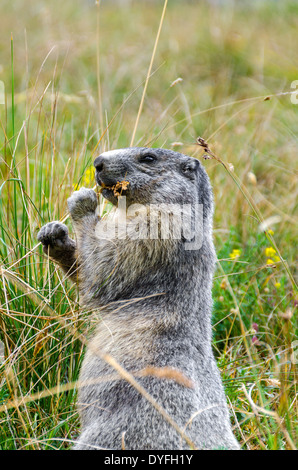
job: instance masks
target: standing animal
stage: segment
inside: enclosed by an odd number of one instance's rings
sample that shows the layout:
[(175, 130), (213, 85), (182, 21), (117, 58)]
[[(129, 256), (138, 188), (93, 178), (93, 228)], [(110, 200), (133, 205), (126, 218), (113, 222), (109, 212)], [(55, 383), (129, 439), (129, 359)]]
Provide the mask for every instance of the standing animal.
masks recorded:
[[(108, 353), (129, 372), (136, 375), (139, 382), (173, 419), (198, 449), (240, 449), (232, 432), (228, 409), (219, 371), (212, 350), (211, 314), (212, 308), (211, 288), (216, 256), (212, 236), (213, 200), (209, 179), (201, 163), (196, 159), (165, 149), (135, 147), (104, 152), (95, 159), (96, 179), (103, 196), (116, 207), (108, 216), (100, 219), (96, 212), (98, 203), (96, 192), (82, 187), (68, 198), (68, 206), (76, 236), (76, 242), (69, 238), (67, 226), (58, 222), (51, 222), (42, 227), (38, 235), (46, 253), (78, 284), (82, 303), (87, 308), (98, 312), (98, 325), (88, 345), (81, 371), (78, 401), (82, 430), (73, 449), (189, 449), (189, 445), (149, 401), (128, 382), (116, 374), (112, 367), (103, 360), (99, 353)], [(186, 222), (200, 218), (201, 224), (195, 224), (199, 242), (192, 244), (193, 239), (175, 235), (171, 229), (166, 237), (162, 233), (162, 217), (168, 218), (168, 227), (177, 228), (173, 218), (181, 207), (191, 207)], [(118, 226), (113, 238), (103, 227), (113, 223)], [(166, 370), (174, 373), (166, 376), (153, 372)], [(126, 215), (125, 232), (121, 228), (122, 215)], [(121, 215), (120, 202), (125, 198), (126, 206)], [(157, 222), (152, 233), (152, 213)], [(141, 374), (146, 370), (152, 370), (152, 374)], [(188, 379), (184, 383), (176, 377)]]

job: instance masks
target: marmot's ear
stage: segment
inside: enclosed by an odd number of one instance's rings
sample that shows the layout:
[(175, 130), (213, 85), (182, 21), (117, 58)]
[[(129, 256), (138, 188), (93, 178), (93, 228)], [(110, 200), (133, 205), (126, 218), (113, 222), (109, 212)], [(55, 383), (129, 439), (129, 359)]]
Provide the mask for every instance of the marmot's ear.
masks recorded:
[(194, 176), (198, 169), (199, 169), (200, 165), (199, 161), (193, 158), (190, 159), (186, 161), (181, 164), (181, 169), (183, 173), (187, 176)]

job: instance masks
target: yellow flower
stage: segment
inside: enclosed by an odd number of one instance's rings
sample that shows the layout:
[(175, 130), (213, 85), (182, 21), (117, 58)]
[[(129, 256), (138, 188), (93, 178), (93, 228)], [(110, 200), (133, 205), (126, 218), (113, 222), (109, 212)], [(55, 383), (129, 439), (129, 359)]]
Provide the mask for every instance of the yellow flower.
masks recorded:
[(229, 256), (231, 259), (235, 259), (239, 257), (241, 254), (241, 250), (239, 249), (233, 249), (233, 250), (229, 255)]
[(274, 284), (277, 289), (279, 289), (281, 287), (281, 283), (279, 282), (277, 282)]
[(269, 228), (268, 232), (270, 235), (274, 235), (274, 231), (270, 229)]
[(270, 265), (272, 265), (276, 263), (271, 259), (267, 259), (267, 263), (265, 264)]
[(271, 247), (267, 247), (266, 249), (265, 247), (265, 256), (269, 258), (274, 256), (276, 252), (276, 250), (275, 249)]
[(95, 175), (95, 171), (94, 167), (90, 166), (90, 167), (86, 169), (85, 173), (82, 178), (80, 184), (73, 184), (74, 189), (77, 190), (85, 186), (91, 186), (92, 182), (93, 183)]
[(278, 256), (273, 256), (274, 261), (277, 262), (281, 261), (280, 257)]
[(94, 167), (90, 166), (85, 172), (84, 176), (82, 180), (82, 183), (86, 184), (87, 186), (91, 185), (91, 184), (94, 180), (94, 174), (95, 172)]

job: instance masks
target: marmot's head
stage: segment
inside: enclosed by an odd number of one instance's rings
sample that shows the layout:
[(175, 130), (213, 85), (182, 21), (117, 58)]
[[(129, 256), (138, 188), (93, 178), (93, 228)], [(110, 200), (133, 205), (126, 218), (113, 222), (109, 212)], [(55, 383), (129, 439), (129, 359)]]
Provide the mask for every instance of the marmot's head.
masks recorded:
[(116, 206), (118, 201), (117, 194), (125, 195), (127, 206), (138, 203), (143, 205), (164, 203), (171, 204), (203, 204), (205, 217), (212, 214), (212, 193), (208, 177), (201, 163), (194, 158), (170, 150), (159, 148), (143, 148), (133, 147), (104, 152), (95, 159), (94, 164), (96, 171), (96, 181), (102, 188), (102, 195)]

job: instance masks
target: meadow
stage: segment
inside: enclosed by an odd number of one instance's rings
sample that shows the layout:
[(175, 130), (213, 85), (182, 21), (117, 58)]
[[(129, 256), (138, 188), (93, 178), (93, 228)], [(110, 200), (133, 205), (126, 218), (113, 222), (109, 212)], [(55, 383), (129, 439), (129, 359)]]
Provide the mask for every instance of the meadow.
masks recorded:
[[(169, 0), (163, 15), (164, 2), (131, 2), (120, 7), (113, 2), (51, 1), (3, 0), (1, 5), (0, 54), (0, 80), (5, 86), (4, 102), (0, 107), (0, 449), (68, 449), (79, 432), (79, 420), (75, 404), (77, 391), (76, 383), (84, 351), (84, 339), (95, 318), (80, 307), (77, 290), (43, 253), (36, 237), (39, 227), (51, 220), (64, 220), (71, 230), (66, 201), (74, 188), (95, 186), (92, 162), (101, 151), (134, 145), (171, 148), (200, 159), (210, 176), (215, 200), (214, 237), (218, 260), (213, 289), (213, 346), (225, 387), (234, 431), (243, 449), (258, 450), (295, 449), (298, 441), (297, 365), (298, 353), (296, 308), (298, 302), (296, 281), (297, 207), (297, 155), (298, 97), (291, 83), (297, 79), (298, 3), (294, 1), (190, 2)], [(210, 150), (208, 154), (197, 142), (198, 136), (206, 140)]]

